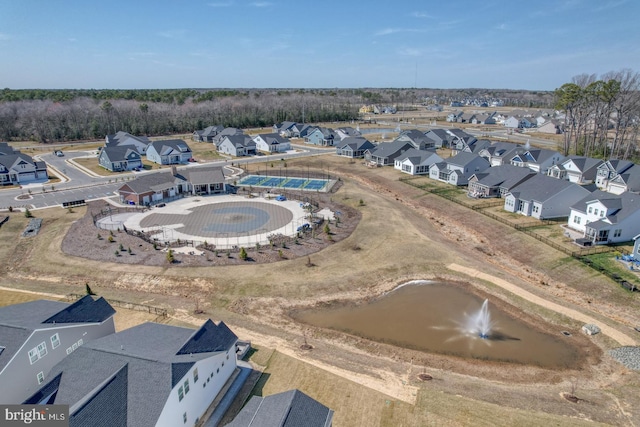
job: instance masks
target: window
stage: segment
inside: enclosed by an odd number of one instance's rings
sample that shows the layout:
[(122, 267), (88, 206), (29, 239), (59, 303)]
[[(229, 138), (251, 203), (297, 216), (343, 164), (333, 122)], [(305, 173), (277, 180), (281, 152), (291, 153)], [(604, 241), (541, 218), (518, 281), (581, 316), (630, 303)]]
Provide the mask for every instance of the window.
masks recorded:
[(72, 347), (72, 351), (74, 351), (78, 348), (78, 344), (77, 343), (73, 343)]
[(616, 229), (614, 232), (614, 236), (612, 237), (620, 237), (621, 235), (621, 231), (623, 230), (619, 229)]
[(187, 412), (183, 413), (183, 423), (185, 423), (186, 425), (187, 419), (187, 413), (185, 413)]
[(29, 359), (31, 364), (35, 363), (39, 358), (37, 348), (34, 348), (30, 350), (28, 356), (29, 354)]
[(73, 350), (72, 347), (70, 347), (66, 349), (66, 353), (67, 355), (71, 354)]
[(179, 401), (182, 401), (184, 397), (184, 391), (182, 386), (180, 386), (178, 390), (178, 393)]
[(574, 220), (573, 222), (576, 224), (580, 224), (581, 222), (581, 217), (577, 216), (576, 217), (575, 215)]
[(47, 353), (47, 349), (46, 344), (44, 341), (37, 346), (38, 355), (40, 359), (41, 358), (44, 357)]
[(184, 394), (186, 395), (189, 391), (189, 380), (187, 380), (189, 379), (185, 380), (184, 385)]
[(196, 369), (198, 368), (194, 369), (193, 376), (194, 383), (196, 383), (197, 382), (199, 377), (198, 376), (198, 369)]
[(38, 384), (41, 384), (44, 380), (44, 375), (42, 371), (37, 374), (37, 378)]
[(604, 217), (605, 213), (605, 212), (603, 209), (600, 213), (600, 217)]
[(83, 345), (83, 339), (79, 339), (77, 343), (79, 347), (80, 346)]
[(57, 347), (60, 345), (59, 334), (57, 333), (52, 336), (51, 335), (51, 339), (52, 349), (58, 348)]
[(597, 217), (599, 210), (598, 209), (594, 209), (594, 213)]
[(593, 209), (591, 206), (588, 208), (588, 213), (592, 213)]

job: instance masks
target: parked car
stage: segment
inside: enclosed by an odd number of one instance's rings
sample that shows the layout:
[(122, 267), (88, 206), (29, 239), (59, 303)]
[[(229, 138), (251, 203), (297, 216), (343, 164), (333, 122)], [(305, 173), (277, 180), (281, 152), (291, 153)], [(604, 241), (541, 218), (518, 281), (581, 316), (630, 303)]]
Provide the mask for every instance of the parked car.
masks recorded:
[(310, 224), (306, 223), (304, 224), (303, 224), (297, 228), (297, 232), (303, 232), (307, 231), (311, 228)]
[(277, 201), (285, 201), (287, 200), (285, 196), (281, 195), (279, 195), (274, 199)]
[(58, 157), (63, 157), (64, 155), (64, 154), (61, 150), (58, 150), (54, 151), (54, 154)]
[(189, 158), (188, 161), (189, 162), (195, 162), (197, 161), (193, 158)]

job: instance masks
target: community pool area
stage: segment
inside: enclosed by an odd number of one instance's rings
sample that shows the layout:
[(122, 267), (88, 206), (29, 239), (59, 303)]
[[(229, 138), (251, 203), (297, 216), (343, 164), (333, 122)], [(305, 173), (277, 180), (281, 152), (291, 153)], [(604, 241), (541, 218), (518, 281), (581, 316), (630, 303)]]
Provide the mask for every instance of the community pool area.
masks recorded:
[(277, 188), (291, 190), (314, 191), (318, 191), (325, 192), (329, 190), (331, 182), (330, 180), (324, 179), (293, 177), (282, 177), (251, 175), (247, 175), (239, 180), (238, 185), (248, 187), (248, 186), (262, 188)]

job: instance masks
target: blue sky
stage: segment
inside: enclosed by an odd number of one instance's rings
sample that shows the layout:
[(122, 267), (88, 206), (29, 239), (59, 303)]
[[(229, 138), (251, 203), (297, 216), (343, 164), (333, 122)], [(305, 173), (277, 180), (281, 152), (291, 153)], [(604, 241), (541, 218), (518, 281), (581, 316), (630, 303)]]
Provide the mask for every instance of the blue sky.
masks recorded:
[(0, 0), (0, 88), (272, 88), (422, 87), (439, 88), (495, 88), (553, 90), (580, 73), (598, 74), (627, 67), (640, 72), (640, 0), (437, 1), (263, 0)]

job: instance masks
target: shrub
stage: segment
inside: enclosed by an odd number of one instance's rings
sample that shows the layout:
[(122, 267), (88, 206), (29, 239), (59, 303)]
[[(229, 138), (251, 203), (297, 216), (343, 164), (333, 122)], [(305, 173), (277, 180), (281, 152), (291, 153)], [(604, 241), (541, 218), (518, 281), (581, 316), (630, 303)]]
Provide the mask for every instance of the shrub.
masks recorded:
[(26, 218), (32, 218), (33, 216), (31, 212), (28, 207), (25, 207), (25, 209), (24, 214)]
[(248, 256), (247, 252), (244, 247), (241, 247), (240, 249), (239, 256), (241, 260), (247, 260)]
[(280, 249), (278, 252), (279, 257), (282, 259), (284, 258), (284, 254), (282, 250)]
[(173, 263), (175, 260), (174, 255), (172, 249), (169, 249), (167, 252), (166, 258), (169, 263)]
[(132, 248), (128, 247), (127, 251), (131, 256), (133, 254), (131, 249)]
[(325, 223), (323, 230), (324, 233), (328, 235), (330, 234), (330, 228), (328, 223)]
[(120, 252), (124, 251), (124, 248), (121, 242), (119, 245), (119, 251), (122, 251)]
[(86, 284), (85, 282), (85, 286), (86, 294), (89, 295), (96, 295), (92, 290), (87, 282)]
[(117, 258), (118, 256), (119, 258), (120, 254), (119, 250), (116, 249), (114, 253)]
[(114, 237), (111, 235), (109, 235), (108, 240), (111, 244), (112, 243), (114, 242)]

